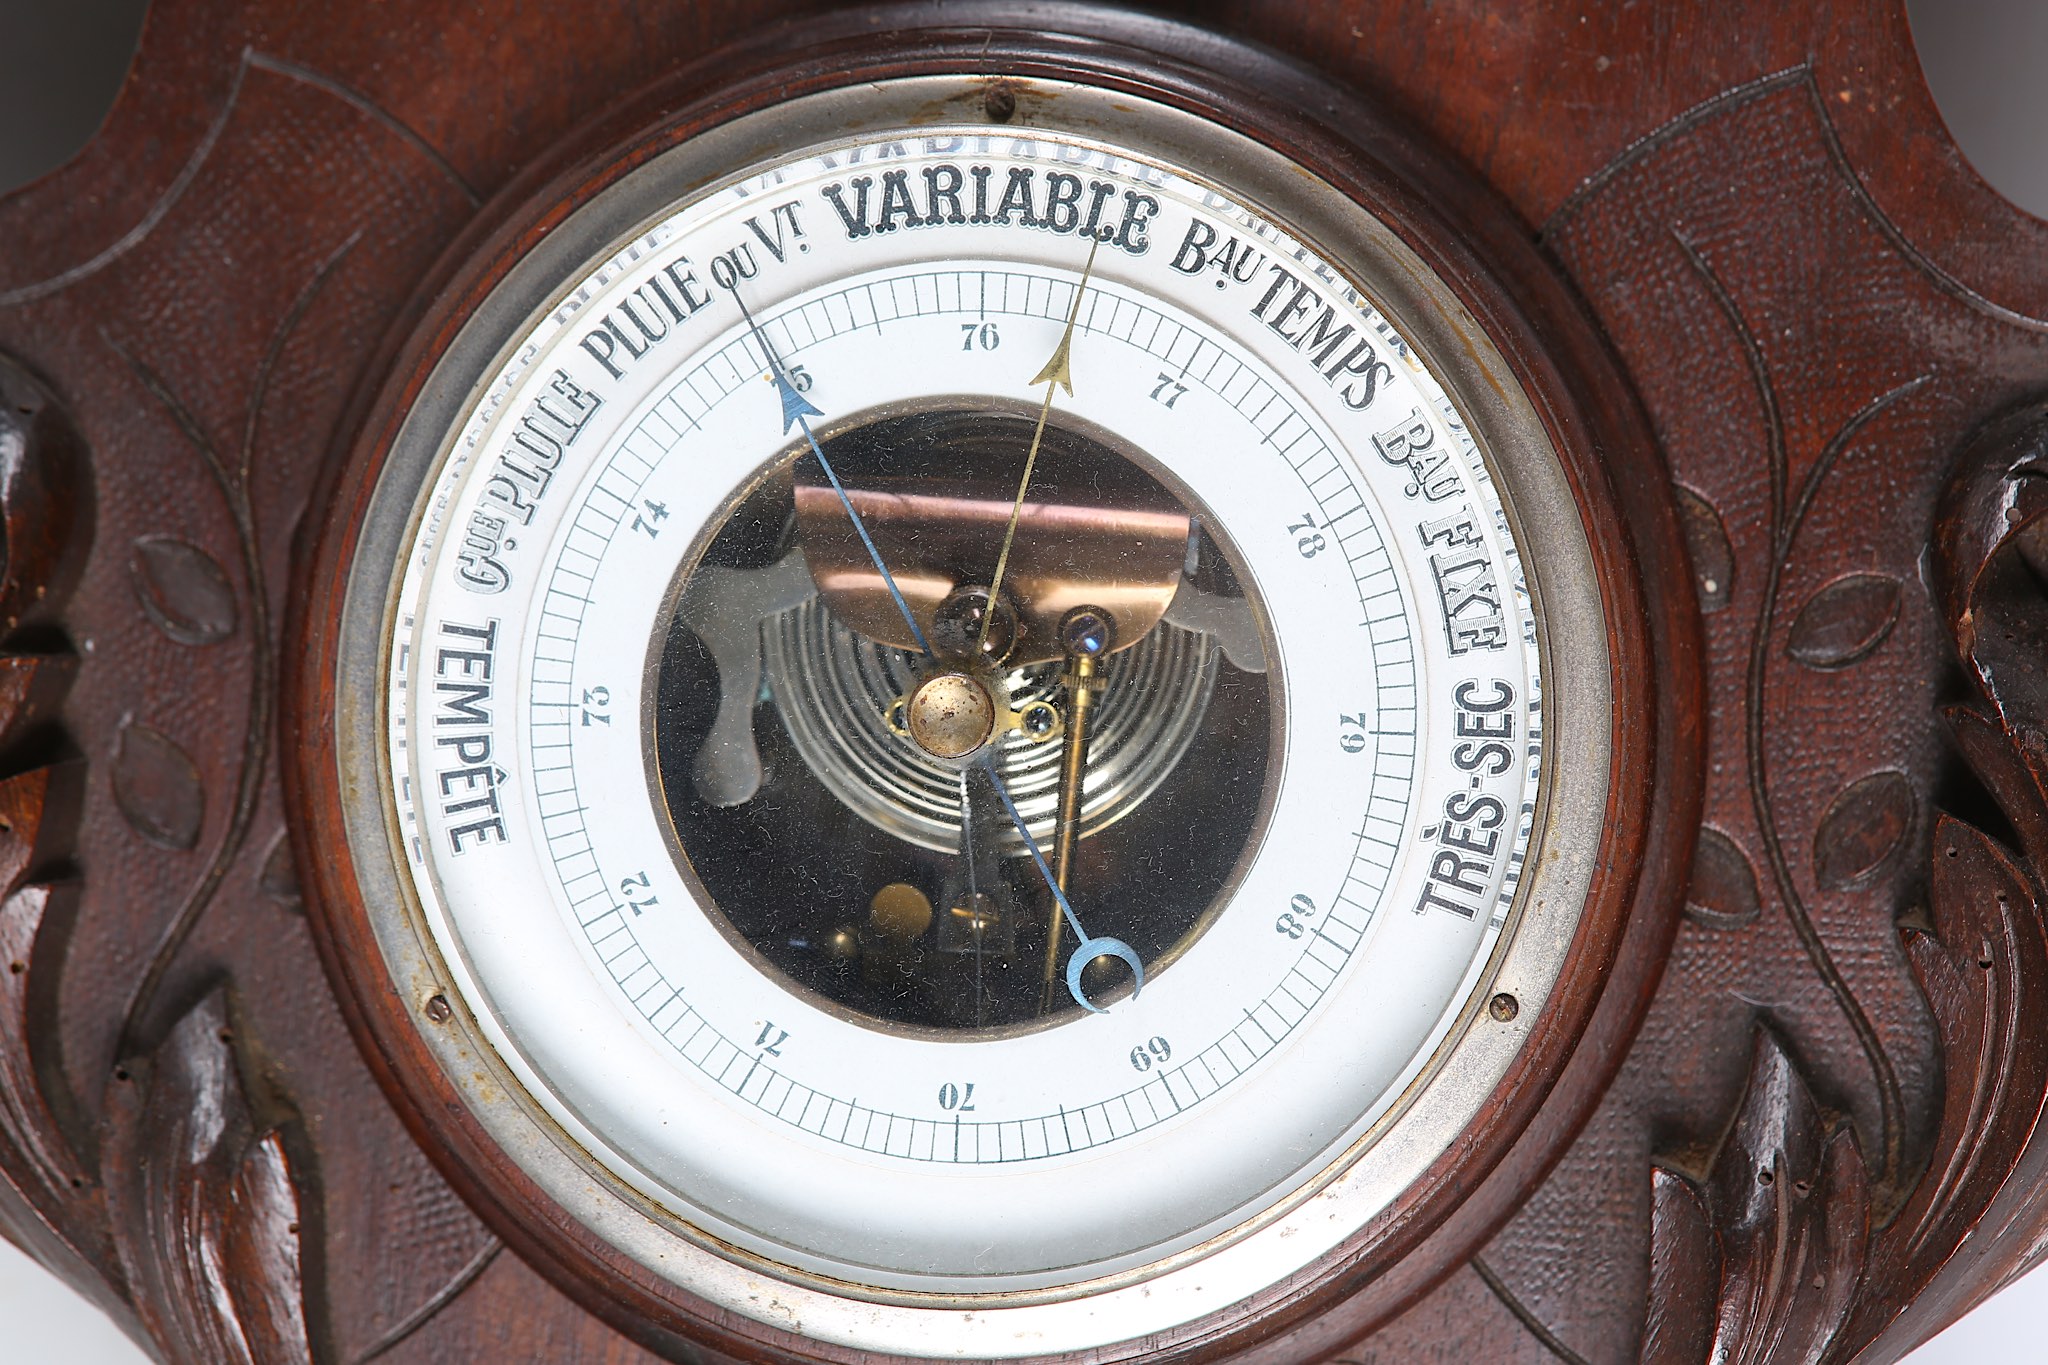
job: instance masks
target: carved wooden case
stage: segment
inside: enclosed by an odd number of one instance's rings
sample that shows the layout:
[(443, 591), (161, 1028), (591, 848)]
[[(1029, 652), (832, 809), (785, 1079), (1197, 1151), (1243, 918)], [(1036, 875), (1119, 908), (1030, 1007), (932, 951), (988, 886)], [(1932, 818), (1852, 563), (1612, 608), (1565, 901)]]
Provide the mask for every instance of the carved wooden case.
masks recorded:
[[(1629, 546), (1697, 610), (1641, 629), (1677, 684), (1655, 740), (1681, 761), (1659, 809), (1686, 813), (1640, 879), (1652, 926), (1629, 939), (1618, 1022), (1564, 1072), (1566, 1127), (1533, 1126), (1454, 1219), (1459, 1253), (1362, 1272), (1304, 1314), (1281, 1292), (1231, 1358), (1273, 1362), (1891, 1360), (2028, 1266), (2047, 1232), (2048, 966), (2048, 601), (2048, 226), (2009, 207), (1967, 169), (1934, 113), (1896, 7), (1490, 5), (1481, 1), (1214, 3), (1180, 7), (1205, 29), (1107, 15), (1077, 26), (1141, 34), (1163, 62), (1199, 73), (1255, 42), (1381, 102), (1504, 198), (1539, 274), (1560, 273), (1634, 388), (1604, 396), (1654, 431), (1664, 469), (1630, 467), (1621, 498), (1675, 506), (1689, 565)], [(450, 1185), (434, 1114), (399, 1115), (328, 983), (297, 874), (332, 854), (288, 794), (321, 715), (285, 712), (303, 616), (338, 470), (407, 334), (536, 173), (614, 141), (604, 111), (654, 82), (716, 82), (724, 44), (797, 60), (822, 24), (801, 4), (670, 3), (559, 10), (496, 1), (308, 8), (271, 0), (159, 0), (125, 92), (98, 139), (71, 165), (0, 203), (0, 1040), (0, 1227), (168, 1361), (726, 1360), (631, 1307), (601, 1276), (541, 1275), (499, 1239), (527, 1236), (484, 1192)], [(906, 49), (971, 39), (973, 19), (936, 2), (873, 15)], [(1215, 1358), (1222, 1347), (1197, 1338), (1106, 1347), (1087, 1360)], [(1057, 35), (1073, 12), (1023, 3), (1007, 22)]]

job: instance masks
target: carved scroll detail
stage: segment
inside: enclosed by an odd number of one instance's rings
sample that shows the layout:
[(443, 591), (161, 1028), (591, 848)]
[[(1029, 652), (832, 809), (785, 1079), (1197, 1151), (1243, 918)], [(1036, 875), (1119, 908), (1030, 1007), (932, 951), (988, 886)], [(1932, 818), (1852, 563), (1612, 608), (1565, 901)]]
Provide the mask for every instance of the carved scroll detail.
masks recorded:
[[(293, 953), (301, 978), (318, 980), (301, 924), (290, 847), (273, 835), (280, 581), (287, 535), (337, 423), (353, 370), (392, 319), (406, 283), (478, 200), (427, 142), (348, 83), (241, 46), (219, 111), (162, 200), (110, 249), (0, 296), (0, 312), (45, 300), (115, 264), (163, 290), (148, 310), (59, 303), (67, 323), (29, 322), (81, 343), (62, 351), (66, 387), (127, 459), (94, 551), (83, 445), (42, 388), (0, 363), (0, 790), (57, 759), (33, 841), (0, 822), (0, 1231), (93, 1297), (160, 1358), (201, 1363), (327, 1360), (395, 1346), (464, 1291), (491, 1263), (476, 1244), (496, 1245), (419, 1153), (406, 1150), (387, 1184), (353, 1132), (336, 1160), (290, 1112), (363, 1097), (337, 1017), (300, 1019), (243, 966)], [(388, 1206), (412, 1217), (331, 1292), (321, 1234), (340, 1220), (355, 1239)], [(292, 244), (253, 272), (188, 245), (264, 222)], [(291, 941), (247, 947), (246, 927), (274, 916)], [(251, 1030), (239, 1047), (218, 1037), (232, 1013)], [(95, 669), (67, 712), (65, 685), (81, 666)], [(194, 366), (192, 339), (212, 328), (218, 345)], [(364, 1127), (398, 1138), (395, 1116), (379, 1112)], [(91, 553), (90, 596), (68, 595)], [(227, 705), (187, 705), (202, 688)], [(71, 656), (70, 633), (98, 648)], [(226, 265), (232, 290), (206, 273)]]
[[(310, 309), (363, 236), (359, 228), (322, 259), (272, 332), (254, 377), (248, 418), (239, 447), (231, 453), (221, 450), (183, 398), (146, 362), (116, 346), (138, 380), (167, 413), (200, 460), (234, 528), (248, 598), (247, 625), (250, 647), (249, 714), (228, 819), (202, 874), (165, 927), (125, 1012), (121, 1040), (130, 1049), (138, 1043), (168, 973), (200, 920), (212, 904), (250, 834), (275, 722), (277, 662), (267, 579), (253, 488), (265, 401), (281, 355)], [(121, 798), (122, 809), (142, 836), (169, 847), (194, 848), (200, 835), (197, 778), (182, 750), (164, 735), (125, 726), (117, 758), (117, 781), (131, 768), (142, 766), (154, 782), (147, 790), (155, 802)], [(155, 624), (181, 643), (206, 643), (217, 637), (192, 631), (199, 613), (189, 609), (172, 615), (154, 589), (137, 585), (145, 610)], [(187, 590), (189, 598), (205, 598), (216, 625), (231, 624), (232, 590), (208, 556), (215, 583)], [(189, 555), (182, 555), (184, 573), (195, 583), (210, 577)], [(166, 810), (189, 813), (189, 819), (166, 818)], [(129, 783), (116, 791), (137, 794), (142, 790)], [(158, 551), (158, 575), (170, 561)], [(148, 573), (138, 573), (138, 583), (154, 581)], [(144, 755), (140, 764), (130, 762), (131, 752)]]
[(85, 446), (66, 413), (37, 379), (0, 355), (0, 1183), (0, 1226), (106, 1306), (117, 1306), (125, 1280), (108, 1232), (87, 1124), (75, 1116), (43, 1018), (54, 995), (63, 925), (70, 921), (77, 889), (59, 872), (72, 850), (83, 767), (51, 738), (79, 662), (55, 624), (85, 557), (93, 514)]
[[(1880, 1147), (1875, 1155), (1879, 1175), (1888, 1187), (1902, 1179), (1906, 1153), (1905, 1096), (1899, 1069), (1865, 1003), (1852, 988), (1793, 869), (1773, 792), (1766, 697), (1782, 593), (1799, 537), (1827, 479), (1864, 430), (1891, 408), (1923, 388), (1932, 378), (1925, 373), (1868, 400), (1822, 444), (1794, 488), (1785, 406), (1759, 336), (1738, 300), (1701, 247), (1675, 227), (1674, 240), (1740, 344), (1767, 433), (1769, 547), (1745, 676), (1745, 752), (1752, 810), (1768, 873), (1801, 949), (1863, 1051), (1877, 1091)], [(1873, 775), (1879, 784), (1850, 805), (1848, 820), (1825, 820), (1815, 834), (1822, 889), (1839, 890), (1875, 871), (1911, 824), (1911, 786)], [(1809, 667), (1842, 668), (1869, 655), (1892, 629), (1896, 603), (1863, 589), (1831, 594), (1824, 588), (1792, 624), (1786, 653)], [(1864, 808), (1874, 809), (1896, 838), (1862, 838)]]
[[(1905, 951), (1938, 1027), (1945, 1089), (1932, 1160), (1896, 1211), (1874, 1230), (1863, 1161), (1850, 1130), (1826, 1122), (1792, 1060), (1768, 1033), (1760, 1033), (1746, 1098), (1704, 1189), (1665, 1169), (1653, 1173), (1652, 1304), (1642, 1359), (1664, 1365), (1707, 1361), (1824, 1363), (1852, 1360), (1924, 1297), (1935, 1307), (1903, 1327), (1895, 1345), (1909, 1345), (1988, 1285), (1972, 1261), (2003, 1242), (2014, 1251), (2048, 1223), (2048, 1196), (2038, 1192), (2048, 1153), (2041, 1120), (2048, 1097), (2048, 931), (2044, 931), (2044, 872), (2048, 872), (2048, 559), (2048, 402), (1992, 423), (1964, 453), (1942, 509), (1935, 548), (1955, 647), (1979, 698), (1944, 712), (1964, 758), (2007, 820), (2016, 849), (1953, 814), (1939, 817), (1932, 851), (1926, 924), (1903, 929)], [(1700, 1278), (1719, 1289), (1711, 1306), (1692, 1292)]]
[(48, 964), (36, 951), (44, 925), (68, 911), (74, 888), (28, 880), (32, 867), (46, 856), (45, 816), (69, 802), (51, 799), (61, 788), (76, 787), (76, 765), (35, 769), (0, 781), (0, 1173), (30, 1211), (36, 1227), (20, 1230), (27, 1239), (53, 1238), (118, 1287), (121, 1277), (104, 1229), (97, 1181), (59, 1122), (38, 1063), (43, 1060), (32, 1012), (31, 992)]

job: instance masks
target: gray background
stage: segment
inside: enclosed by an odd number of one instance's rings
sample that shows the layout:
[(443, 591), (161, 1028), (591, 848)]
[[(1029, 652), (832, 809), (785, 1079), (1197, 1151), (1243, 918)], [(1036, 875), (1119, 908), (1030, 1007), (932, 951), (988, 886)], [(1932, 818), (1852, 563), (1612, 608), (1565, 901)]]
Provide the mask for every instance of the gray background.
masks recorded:
[[(1907, 0), (1929, 84), (1963, 149), (1980, 172), (2020, 206), (2048, 217), (2048, 0)], [(0, 0), (0, 193), (58, 166), (89, 139), (117, 91), (141, 26), (145, 0)], [(127, 1365), (147, 1359), (105, 1320), (9, 1245), (0, 1240), (0, 1357), (10, 1365)], [(1912, 1365), (1976, 1365), (1977, 1361), (2042, 1358), (2039, 1324), (2048, 1318), (2048, 1267), (2007, 1290), (1911, 1357)]]

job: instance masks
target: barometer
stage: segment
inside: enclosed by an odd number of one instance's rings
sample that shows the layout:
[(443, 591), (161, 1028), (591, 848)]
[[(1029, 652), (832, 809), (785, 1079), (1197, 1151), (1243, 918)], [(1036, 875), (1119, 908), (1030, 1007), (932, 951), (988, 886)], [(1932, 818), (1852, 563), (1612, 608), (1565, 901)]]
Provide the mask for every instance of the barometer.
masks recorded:
[(348, 873), (321, 914), (359, 1018), (439, 1152), (530, 1253), (659, 1327), (767, 1349), (996, 1360), (1244, 1332), (1256, 1305), (1325, 1293), (1439, 1224), (1543, 1107), (1614, 970), (1649, 740), (1619, 723), (1649, 685), (1629, 577), (1603, 453), (1568, 377), (1411, 164), (1320, 132), (1265, 138), (1164, 78), (1134, 80), (1140, 57), (892, 63), (873, 42), (778, 89), (655, 117), (503, 211), (405, 347), (332, 522), (331, 627), (310, 675), (331, 701), (325, 761)]
[(2041, 689), (2046, 235), (1968, 171), (1918, 75), (1903, 7), (1667, 4), (1203, 3), (1203, 22), (1067, 0), (688, 0), (613, 6), (187, 0), (153, 9), (131, 77), (93, 145), (0, 210), (0, 1229), (166, 1361), (1118, 1365), (1893, 1359), (2021, 1270), (2043, 1239), (2048, 774)]

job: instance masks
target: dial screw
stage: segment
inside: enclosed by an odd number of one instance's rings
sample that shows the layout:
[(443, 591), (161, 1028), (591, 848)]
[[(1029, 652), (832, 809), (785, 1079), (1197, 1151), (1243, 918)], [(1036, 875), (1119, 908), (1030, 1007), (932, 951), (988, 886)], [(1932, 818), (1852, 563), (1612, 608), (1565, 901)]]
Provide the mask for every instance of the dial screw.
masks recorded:
[(1519, 1015), (1519, 1003), (1514, 995), (1503, 992), (1494, 995), (1489, 1003), (1489, 1013), (1494, 1020), (1505, 1023), (1513, 1020)]
[(984, 94), (984, 109), (986, 117), (992, 122), (1006, 123), (1015, 115), (1017, 102), (1015, 91), (1009, 82), (998, 79), (989, 83)]
[(436, 994), (427, 1001), (424, 1012), (431, 1021), (438, 1023), (446, 1023), (452, 1016), (452, 1007), (444, 995)]
[(1062, 647), (1070, 657), (1098, 658), (1110, 651), (1114, 640), (1114, 622), (1107, 612), (1095, 607), (1085, 606), (1072, 609), (1062, 619), (1059, 629), (1059, 637)]

